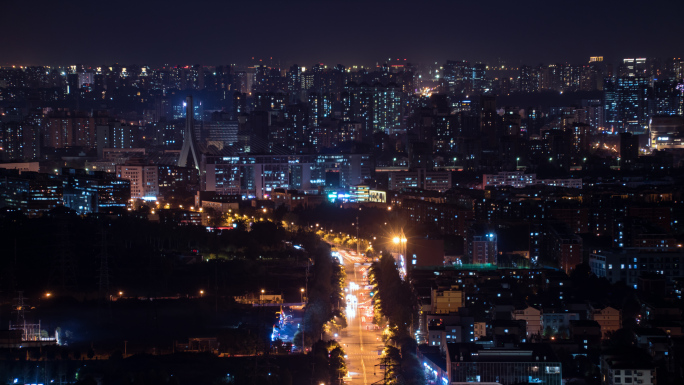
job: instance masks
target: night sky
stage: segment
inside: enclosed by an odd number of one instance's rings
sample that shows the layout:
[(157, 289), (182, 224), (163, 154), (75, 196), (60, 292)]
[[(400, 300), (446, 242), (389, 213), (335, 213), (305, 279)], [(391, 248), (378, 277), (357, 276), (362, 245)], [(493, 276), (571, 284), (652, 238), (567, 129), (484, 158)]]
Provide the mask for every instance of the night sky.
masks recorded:
[(55, 1), (1, 0), (0, 5), (0, 64), (57, 65), (80, 63), (88, 65), (119, 63), (156, 65), (169, 64), (247, 64), (252, 57), (278, 59), (285, 64), (296, 63), (307, 66), (317, 62), (328, 64), (367, 65), (398, 57), (416, 63), (461, 59), (495, 63), (498, 57), (512, 64), (536, 64), (554, 62), (584, 63), (592, 55), (601, 55), (612, 61), (631, 56), (656, 57), (684, 56), (684, 1), (615, 1), (611, 0), (547, 1), (452, 0), (448, 1), (372, 1), (351, 0), (339, 1), (312, 0), (212, 1), (207, 0), (127, 1), (79, 0)]

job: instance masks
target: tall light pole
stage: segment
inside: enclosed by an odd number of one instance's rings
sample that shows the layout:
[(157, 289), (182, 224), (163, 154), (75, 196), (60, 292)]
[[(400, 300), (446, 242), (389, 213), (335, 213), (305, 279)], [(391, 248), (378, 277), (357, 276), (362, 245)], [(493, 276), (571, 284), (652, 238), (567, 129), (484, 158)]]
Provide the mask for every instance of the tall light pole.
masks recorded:
[(302, 288), (300, 290), (300, 302), (304, 303), (302, 302), (304, 302), (303, 299), (303, 295), (305, 290), (306, 289)]
[(406, 261), (406, 253), (407, 239), (403, 230), (403, 228), (402, 226), (400, 235), (401, 241), (401, 252), (404, 258), (404, 261)]
[(356, 236), (357, 250), (357, 254), (360, 254), (360, 248), (359, 229), (359, 218), (357, 215), (356, 220), (356, 230), (357, 234)]

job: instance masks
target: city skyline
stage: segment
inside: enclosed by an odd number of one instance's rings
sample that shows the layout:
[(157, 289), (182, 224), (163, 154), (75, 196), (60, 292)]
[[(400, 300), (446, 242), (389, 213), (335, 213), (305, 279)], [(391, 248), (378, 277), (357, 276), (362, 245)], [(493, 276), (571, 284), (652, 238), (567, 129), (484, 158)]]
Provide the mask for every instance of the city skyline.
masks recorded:
[(5, 0), (0, 15), (0, 244), (5, 252), (0, 254), (0, 385), (428, 385), (489, 384), (684, 385), (684, 42), (678, 29), (684, 3), (617, 1), (590, 2), (399, 0), (316, 2), (309, 0), (236, 2), (211, 0), (181, 1), (58, 2)]
[[(565, 9), (555, 4), (532, 2), (526, 4), (497, 1), (481, 4), (460, 4), (435, 1), (417, 4), (408, 1), (363, 3), (351, 2), (326, 9), (307, 1), (288, 2), (236, 3), (200, 2), (185, 10), (180, 2), (120, 3), (115, 7), (105, 4), (82, 2), (59, 5), (43, 2), (29, 6), (21, 2), (8, 2), (0, 20), (0, 65), (64, 65), (76, 63), (137, 63), (155, 66), (182, 63), (239, 63), (250, 58), (273, 58), (284, 63), (306, 64), (320, 62), (331, 65), (342, 63), (370, 65), (388, 58), (406, 58), (413, 64), (458, 59), (496, 63), (499, 57), (512, 65), (557, 62), (584, 62), (591, 56), (603, 56), (611, 62), (626, 57), (668, 57), (681, 55), (684, 43), (676, 38), (677, 15), (684, 11), (684, 4), (657, 4), (646, 9), (636, 8), (636, 2), (578, 2)], [(409, 9), (411, 18), (404, 16)]]

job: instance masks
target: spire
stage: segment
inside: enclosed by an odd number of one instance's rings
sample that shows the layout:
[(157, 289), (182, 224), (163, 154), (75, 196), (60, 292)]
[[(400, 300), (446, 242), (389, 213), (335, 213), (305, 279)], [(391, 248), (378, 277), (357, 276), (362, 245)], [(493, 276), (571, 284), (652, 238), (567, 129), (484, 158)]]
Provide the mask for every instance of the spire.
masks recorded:
[(194, 164), (194, 167), (199, 170), (200, 165), (193, 134), (194, 112), (193, 97), (189, 94), (186, 98), (185, 108), (186, 106), (186, 120), (183, 143), (179, 158), (177, 164), (180, 167), (188, 167), (188, 158), (191, 153)]

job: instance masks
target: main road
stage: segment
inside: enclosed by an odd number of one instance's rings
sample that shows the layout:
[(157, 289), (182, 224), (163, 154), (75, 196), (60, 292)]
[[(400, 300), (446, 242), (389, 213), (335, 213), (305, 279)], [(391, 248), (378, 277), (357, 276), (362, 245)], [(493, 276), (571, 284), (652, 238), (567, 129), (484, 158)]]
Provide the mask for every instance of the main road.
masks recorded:
[(367, 275), (369, 265), (365, 262), (365, 258), (350, 250), (339, 250), (347, 275), (347, 285), (345, 292), (347, 299), (347, 306), (346, 313), (348, 326), (337, 339), (345, 350), (347, 367), (349, 373), (344, 383), (368, 385), (372, 384), (383, 379), (383, 370), (378, 367), (384, 345), (382, 339), (381, 330), (372, 323), (373, 309)]

